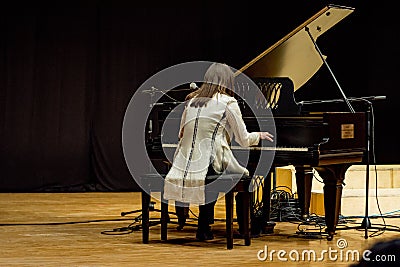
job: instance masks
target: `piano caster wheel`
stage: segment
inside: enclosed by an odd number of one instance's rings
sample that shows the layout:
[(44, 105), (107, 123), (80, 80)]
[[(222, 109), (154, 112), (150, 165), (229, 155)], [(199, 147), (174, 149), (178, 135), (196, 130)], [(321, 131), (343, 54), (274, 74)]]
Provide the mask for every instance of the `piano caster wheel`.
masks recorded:
[(328, 241), (332, 241), (333, 239), (333, 233), (328, 233), (327, 239)]

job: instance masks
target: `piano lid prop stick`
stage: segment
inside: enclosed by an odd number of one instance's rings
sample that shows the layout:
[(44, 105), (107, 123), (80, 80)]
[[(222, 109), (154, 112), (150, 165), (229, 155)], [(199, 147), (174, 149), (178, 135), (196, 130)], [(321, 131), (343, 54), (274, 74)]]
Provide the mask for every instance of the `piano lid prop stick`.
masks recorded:
[(350, 111), (350, 112), (355, 113), (355, 111), (351, 104), (347, 98), (345, 94), (333, 73), (324, 57), (315, 41), (310, 32), (308, 27), (306, 25), (305, 29), (313, 43), (324, 64), (325, 64), (334, 80), (342, 95), (343, 99), (347, 105)]

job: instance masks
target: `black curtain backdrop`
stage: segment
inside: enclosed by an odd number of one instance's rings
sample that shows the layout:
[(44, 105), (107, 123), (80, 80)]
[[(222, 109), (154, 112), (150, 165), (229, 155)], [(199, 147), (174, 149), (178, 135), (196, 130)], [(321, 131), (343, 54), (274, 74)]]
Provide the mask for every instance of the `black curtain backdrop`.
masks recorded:
[[(264, 9), (255, 4), (232, 6), (230, 2), (212, 5), (161, 7), (141, 7), (131, 1), (83, 1), (73, 6), (67, 1), (54, 4), (42, 3), (3, 6), (0, 13), (0, 192), (26, 192), (139, 191), (138, 187), (131, 176), (126, 166), (121, 143), (121, 129), (126, 108), (136, 89), (153, 74), (175, 64), (199, 60), (224, 62), (238, 69), (331, 2), (316, 1), (313, 5), (308, 1), (280, 1)], [(380, 3), (379, 8), (371, 4), (348, 1), (341, 1), (343, 5), (355, 7), (356, 11), (321, 37), (320, 44), (348, 96), (386, 95), (388, 99), (375, 105), (375, 132), (378, 163), (389, 164), (399, 162), (397, 155), (399, 148), (395, 132), (386, 130), (388, 114), (398, 115), (396, 103), (400, 93), (395, 89), (397, 78), (393, 68), (387, 65), (393, 61), (394, 41), (398, 36), (394, 21), (395, 17), (390, 15), (391, 6)], [(328, 72), (322, 68), (298, 93), (296, 100), (340, 98), (340, 94)]]

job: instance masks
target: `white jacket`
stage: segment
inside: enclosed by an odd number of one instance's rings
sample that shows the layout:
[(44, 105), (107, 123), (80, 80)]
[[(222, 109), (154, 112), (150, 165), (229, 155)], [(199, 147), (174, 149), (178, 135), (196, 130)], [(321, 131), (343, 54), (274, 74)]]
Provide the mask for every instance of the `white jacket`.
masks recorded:
[(170, 200), (185, 202), (195, 204), (205, 204), (204, 186), (208, 168), (210, 164), (217, 173), (221, 173), (225, 172), (230, 173), (249, 174), (248, 170), (244, 167), (240, 165), (230, 149), (230, 145), (232, 138), (242, 147), (246, 147), (257, 145), (260, 139), (259, 134), (255, 132), (249, 133), (243, 120), (241, 112), (236, 99), (227, 95), (218, 93), (203, 107), (190, 107), (190, 101), (182, 114), (180, 132), (183, 131), (183, 135), (180, 139), (174, 157), (171, 169), (166, 175), (164, 189), (164, 198)]

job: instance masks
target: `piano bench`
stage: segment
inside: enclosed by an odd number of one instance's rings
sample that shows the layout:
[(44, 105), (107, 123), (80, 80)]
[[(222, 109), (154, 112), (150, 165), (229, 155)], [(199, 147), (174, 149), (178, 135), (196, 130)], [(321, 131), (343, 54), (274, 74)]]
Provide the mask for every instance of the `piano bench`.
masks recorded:
[[(242, 192), (243, 198), (243, 235), (244, 243), (247, 247), (251, 244), (250, 225), (250, 195), (249, 188), (252, 178), (249, 176), (237, 174), (225, 174), (221, 175), (210, 175), (206, 177), (206, 183), (216, 182), (217, 184), (212, 188), (225, 189), (231, 189), (225, 193), (226, 229), (227, 249), (233, 249), (233, 224), (234, 202), (234, 192)], [(160, 175), (149, 174), (141, 177), (140, 185), (142, 185), (141, 197), (142, 199), (142, 242), (146, 244), (149, 243), (149, 235), (150, 219), (149, 217), (151, 192), (161, 192), (161, 197), (163, 194), (163, 179), (160, 179)], [(161, 225), (161, 240), (167, 240), (168, 208), (168, 200), (162, 199), (161, 204), (161, 217), (160, 221)]]

